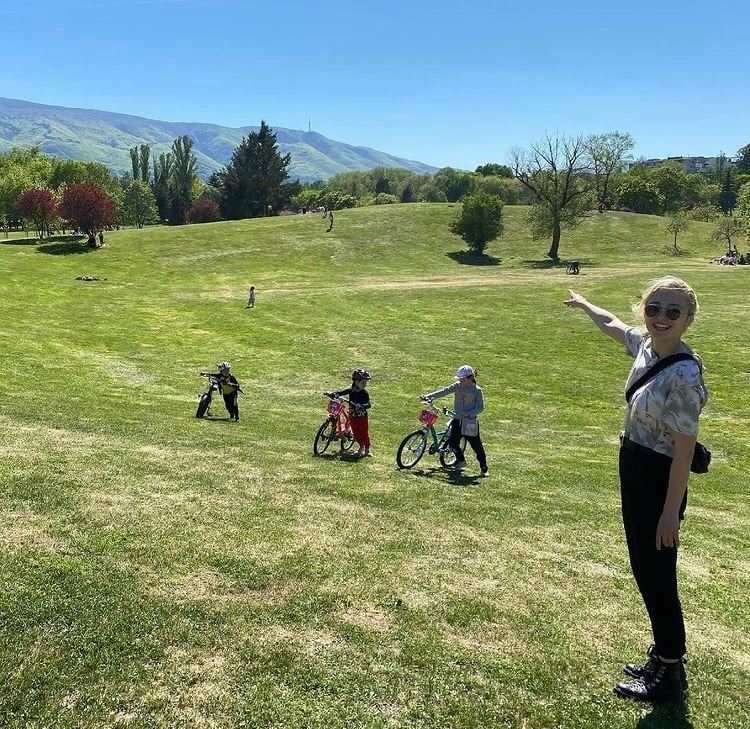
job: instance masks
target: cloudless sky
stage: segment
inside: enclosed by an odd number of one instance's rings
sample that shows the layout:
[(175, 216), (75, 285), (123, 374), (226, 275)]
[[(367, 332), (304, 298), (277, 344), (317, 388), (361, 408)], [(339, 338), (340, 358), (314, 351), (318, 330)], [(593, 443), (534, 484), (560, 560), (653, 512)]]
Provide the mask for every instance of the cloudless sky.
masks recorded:
[(636, 140), (635, 156), (714, 155), (721, 150), (730, 155), (750, 141), (750, 2), (746, 0), (632, 0), (628, 3), (587, 0), (471, 0), (462, 2), (435, 0), (297, 2), (285, 0), (0, 0), (0, 96), (64, 106), (94, 108), (171, 121), (199, 121), (234, 126), (258, 124), (262, 117), (272, 125), (306, 130), (309, 115), (314, 130), (339, 141), (367, 146), (439, 166), (470, 168), (488, 161), (504, 161), (511, 146), (529, 144), (548, 130), (576, 134), (618, 130), (630, 132)]

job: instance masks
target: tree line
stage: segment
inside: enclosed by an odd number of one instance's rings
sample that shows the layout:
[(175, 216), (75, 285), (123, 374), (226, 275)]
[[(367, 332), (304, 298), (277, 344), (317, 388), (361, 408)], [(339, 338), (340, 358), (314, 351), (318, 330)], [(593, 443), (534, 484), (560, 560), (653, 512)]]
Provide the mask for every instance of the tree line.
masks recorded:
[[(259, 129), (243, 138), (225, 168), (213, 173), (205, 183), (198, 178), (192, 140), (187, 136), (176, 137), (169, 151), (156, 156), (147, 144), (130, 149), (131, 173), (116, 178), (103, 164), (52, 159), (35, 148), (0, 155), (0, 219), (22, 218), (33, 223), (41, 237), (61, 220), (84, 232), (91, 226), (201, 223), (278, 214), (285, 210), (299, 211), (321, 206), (332, 209), (381, 204), (423, 202), (460, 202), (472, 198), (473, 219), (480, 219), (476, 199), (529, 206), (528, 223), (534, 239), (549, 239), (548, 257), (558, 259), (563, 229), (577, 225), (588, 213), (607, 209), (670, 216), (670, 233), (683, 229), (683, 219), (712, 220), (727, 216), (750, 231), (750, 143), (738, 151), (734, 165), (721, 154), (716, 168), (700, 173), (687, 173), (677, 161), (652, 167), (629, 157), (635, 143), (629, 134), (617, 131), (587, 136), (548, 135), (526, 148), (512, 148), (507, 164), (487, 163), (471, 172), (444, 167), (431, 174), (418, 174), (406, 169), (377, 167), (370, 170), (341, 173), (326, 180), (303, 185), (289, 178), (290, 155), (281, 155), (273, 130), (263, 120)], [(68, 218), (73, 210), (87, 210), (88, 217)], [(503, 209), (492, 203), (493, 214)], [(99, 209), (92, 218), (91, 206)]]

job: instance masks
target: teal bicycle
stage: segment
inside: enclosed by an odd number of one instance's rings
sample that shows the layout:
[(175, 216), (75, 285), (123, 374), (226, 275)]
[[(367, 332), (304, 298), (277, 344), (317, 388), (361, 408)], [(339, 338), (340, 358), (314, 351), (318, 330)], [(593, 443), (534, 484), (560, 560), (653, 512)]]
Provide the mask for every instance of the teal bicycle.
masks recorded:
[[(437, 430), (435, 426), (441, 412), (451, 420), (457, 416), (453, 411), (443, 407), (438, 408), (425, 401), (424, 406), (418, 418), (422, 427), (406, 436), (401, 443), (398, 449), (396, 459), (398, 467), (402, 469), (409, 469), (415, 466), (421, 459), (426, 451), (431, 455), (438, 454), (441, 466), (448, 468), (452, 467), (458, 460), (457, 455), (448, 445), (451, 429), (450, 424), (442, 430)], [(461, 451), (465, 449), (466, 439), (462, 437), (461, 442)]]

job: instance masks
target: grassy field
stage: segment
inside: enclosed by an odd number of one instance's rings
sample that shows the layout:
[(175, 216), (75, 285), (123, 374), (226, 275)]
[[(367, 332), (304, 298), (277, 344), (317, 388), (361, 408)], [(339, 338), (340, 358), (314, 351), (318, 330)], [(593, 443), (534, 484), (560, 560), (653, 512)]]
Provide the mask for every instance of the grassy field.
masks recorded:
[[(1, 727), (696, 727), (750, 727), (750, 516), (746, 483), (750, 465), (750, 268), (711, 267), (707, 224), (693, 223), (681, 243), (687, 254), (668, 256), (659, 218), (611, 213), (592, 218), (564, 238), (561, 254), (582, 261), (577, 279), (544, 260), (545, 243), (529, 240), (520, 208), (506, 207), (506, 235), (489, 248), (494, 265), (480, 265), (460, 254), (462, 242), (446, 231), (454, 206), (413, 204), (341, 211), (330, 235), (317, 215), (110, 233), (107, 248), (89, 252), (67, 243), (18, 245), (0, 240), (0, 714)], [(645, 614), (629, 571), (619, 513), (616, 452), (629, 359), (581, 314), (561, 306), (568, 284), (625, 318), (646, 280), (665, 273), (681, 275), (696, 287), (703, 308), (687, 338), (705, 359), (711, 399), (703, 417), (701, 439), (715, 451), (711, 473), (693, 478), (679, 568), (688, 631), (691, 696), (685, 709), (633, 705), (611, 695), (623, 661), (640, 657), (649, 640)], [(395, 469), (395, 451), (402, 437), (417, 426), (418, 393), (450, 383), (457, 364), (478, 366), (488, 406), (482, 420), (492, 475), (478, 480), (475, 460), (465, 476), (441, 471), (429, 456), (411, 473)], [(373, 459), (312, 458), (311, 440), (324, 415), (323, 389), (345, 386), (355, 365), (371, 370)], [(228, 358), (245, 389), (239, 424), (193, 418), (203, 381), (196, 373)], [(243, 309), (249, 283), (258, 287), (258, 308)], [(82, 283), (76, 275), (106, 276), (107, 281)]]

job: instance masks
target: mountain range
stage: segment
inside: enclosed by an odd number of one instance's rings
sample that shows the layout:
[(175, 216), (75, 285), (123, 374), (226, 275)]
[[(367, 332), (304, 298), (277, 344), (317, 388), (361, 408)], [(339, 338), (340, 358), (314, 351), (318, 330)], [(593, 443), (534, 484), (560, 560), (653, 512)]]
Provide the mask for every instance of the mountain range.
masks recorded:
[[(248, 133), (259, 130), (258, 125), (235, 128), (205, 123), (169, 122), (104, 111), (53, 106), (0, 97), (0, 153), (19, 147), (39, 146), (44, 153), (60, 158), (101, 162), (118, 174), (131, 171), (129, 149), (135, 145), (150, 144), (153, 156), (169, 151), (173, 138), (185, 134), (193, 138), (199, 176), (205, 178), (228, 163), (235, 148)], [(368, 147), (356, 146), (332, 140), (316, 132), (273, 127), (281, 154), (291, 153), (290, 178), (305, 181), (324, 179), (341, 172), (371, 169), (376, 166), (403, 167), (418, 173), (434, 172), (437, 168), (416, 161), (400, 158)]]

